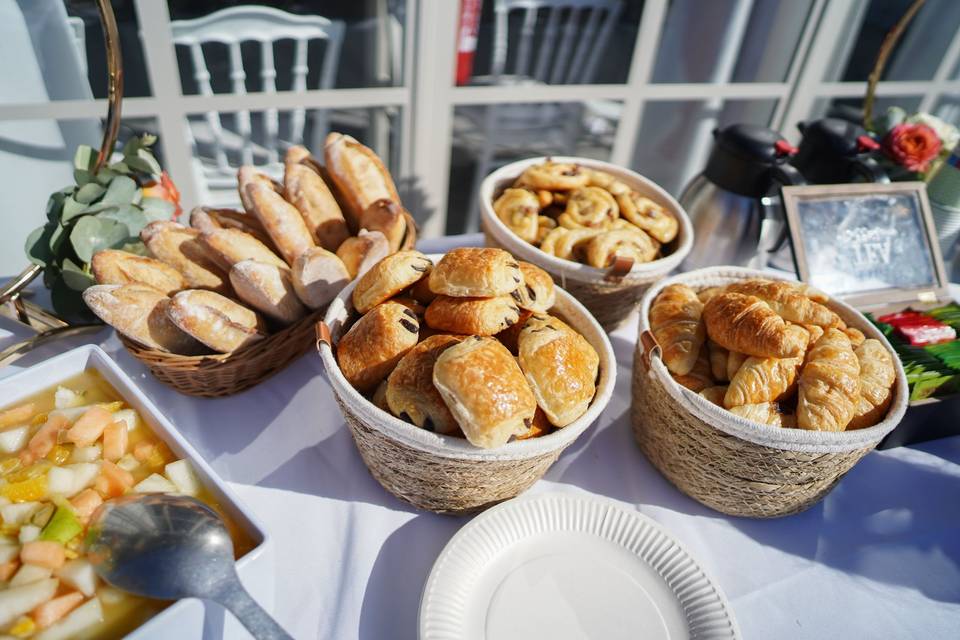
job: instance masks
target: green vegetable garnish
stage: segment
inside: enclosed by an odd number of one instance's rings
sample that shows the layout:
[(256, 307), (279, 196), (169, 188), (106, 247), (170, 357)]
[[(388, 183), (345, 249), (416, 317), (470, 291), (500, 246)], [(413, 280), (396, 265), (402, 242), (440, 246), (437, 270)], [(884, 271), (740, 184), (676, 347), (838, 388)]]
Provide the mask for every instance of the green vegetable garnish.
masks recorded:
[(46, 541), (54, 541), (65, 544), (83, 531), (83, 527), (77, 518), (72, 509), (64, 506), (58, 506), (53, 516), (40, 533), (39, 539)]

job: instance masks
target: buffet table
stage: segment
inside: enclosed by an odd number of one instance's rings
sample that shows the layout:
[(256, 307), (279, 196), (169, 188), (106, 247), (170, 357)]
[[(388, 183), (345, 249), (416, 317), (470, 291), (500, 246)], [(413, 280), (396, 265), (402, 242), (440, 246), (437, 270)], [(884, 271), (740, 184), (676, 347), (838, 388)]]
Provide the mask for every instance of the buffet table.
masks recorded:
[[(610, 335), (619, 364), (616, 394), (599, 421), (572, 446), (531, 491), (588, 493), (621, 501), (658, 521), (680, 540), (726, 592), (745, 638), (952, 637), (960, 625), (960, 438), (944, 439), (923, 445), (871, 453), (847, 475), (825, 501), (800, 515), (769, 521), (723, 517), (679, 493), (650, 466), (634, 442), (629, 423), (630, 373), (636, 334), (635, 323), (629, 322)], [(192, 399), (163, 386), (123, 349), (111, 330), (105, 329), (84, 339), (103, 345), (262, 520), (271, 535), (275, 577), (273, 612), (295, 638), (416, 638), (420, 591), (438, 553), (466, 520), (419, 512), (390, 496), (371, 478), (357, 453), (315, 356), (307, 355), (267, 382), (235, 397), (212, 400)], [(37, 349), (1, 372), (2, 377), (85, 341), (77, 337)], [(423, 241), (418, 248), (429, 253), (483, 241), (480, 235)], [(221, 613), (210, 605), (205, 638), (223, 638)], [(3, 321), (0, 347), (19, 334), (13, 323)]]

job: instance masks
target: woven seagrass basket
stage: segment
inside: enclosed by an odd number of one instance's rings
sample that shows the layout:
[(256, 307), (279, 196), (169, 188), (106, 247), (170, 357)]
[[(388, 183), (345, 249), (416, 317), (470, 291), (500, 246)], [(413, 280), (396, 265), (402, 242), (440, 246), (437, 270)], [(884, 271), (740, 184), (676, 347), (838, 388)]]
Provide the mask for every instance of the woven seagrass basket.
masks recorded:
[(483, 180), (479, 193), (482, 226), (488, 246), (504, 248), (518, 258), (537, 265), (548, 272), (558, 284), (580, 301), (607, 331), (615, 328), (633, 311), (649, 286), (661, 279), (680, 265), (693, 246), (693, 228), (686, 213), (675, 199), (652, 181), (634, 172), (612, 164), (586, 158), (552, 156), (551, 160), (564, 163), (573, 163), (612, 174), (635, 190), (665, 207), (679, 222), (678, 236), (663, 248), (664, 258), (643, 264), (620, 263), (606, 270), (555, 257), (520, 239), (494, 213), (492, 203), (529, 166), (544, 162), (549, 158), (537, 157), (511, 163), (495, 171)]
[(129, 353), (148, 367), (153, 375), (163, 383), (187, 395), (203, 397), (220, 397), (234, 394), (254, 386), (278, 372), (300, 356), (309, 351), (315, 340), (315, 324), (322, 317), (325, 310), (318, 310), (305, 318), (249, 346), (231, 353), (187, 356), (152, 350), (118, 333), (119, 338)]
[(735, 267), (710, 267), (669, 278), (648, 289), (640, 305), (640, 336), (635, 353), (632, 384), (631, 420), (637, 443), (654, 466), (683, 493), (716, 510), (729, 515), (756, 517), (778, 517), (803, 511), (822, 499), (851, 467), (878, 444), (902, 419), (908, 404), (907, 382), (901, 363), (883, 335), (861, 314), (849, 306), (833, 299), (828, 305), (848, 324), (861, 330), (869, 338), (876, 338), (890, 351), (897, 370), (893, 401), (884, 420), (873, 427), (845, 432), (819, 432), (759, 425), (735, 416), (674, 382), (660, 358), (660, 349), (650, 331), (648, 316), (652, 302), (663, 287), (680, 282), (697, 290), (753, 277), (784, 279), (770, 273)]
[(557, 301), (551, 312), (559, 316), (588, 340), (600, 356), (600, 371), (596, 394), (587, 412), (573, 423), (542, 437), (512, 442), (496, 449), (480, 449), (462, 438), (433, 433), (403, 421), (378, 408), (350, 385), (342, 374), (334, 356), (335, 346), (356, 315), (351, 300), (354, 284), (350, 283), (330, 305), (323, 323), (317, 324), (318, 350), (336, 399), (362, 458), (373, 476), (387, 491), (413, 506), (438, 513), (465, 514), (479, 511), (521, 493), (542, 477), (563, 451), (598, 418), (611, 398), (615, 384), (616, 364), (611, 345), (603, 330), (582, 305), (564, 291), (557, 289)]

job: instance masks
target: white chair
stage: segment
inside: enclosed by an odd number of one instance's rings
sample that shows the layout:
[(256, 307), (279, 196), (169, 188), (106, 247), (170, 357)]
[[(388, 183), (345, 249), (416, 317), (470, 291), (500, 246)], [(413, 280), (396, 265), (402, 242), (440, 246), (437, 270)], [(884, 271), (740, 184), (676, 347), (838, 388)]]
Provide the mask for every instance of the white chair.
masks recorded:
[[(490, 76), (475, 77), (472, 83), (517, 87), (535, 97), (535, 86), (549, 84), (585, 84), (593, 81), (600, 60), (623, 7), (621, 0), (496, 0), (494, 7), (494, 29)], [(478, 224), (479, 210), (475, 195), (482, 178), (492, 169), (496, 153), (503, 150), (532, 153), (571, 153), (582, 124), (583, 105), (578, 103), (536, 105), (490, 105), (483, 107), (466, 107), (459, 110), (471, 123), (478, 141), (477, 161), (465, 229), (472, 232)], [(511, 38), (510, 19), (513, 12), (522, 13), (519, 32)]]
[(77, 50), (80, 66), (84, 76), (88, 71), (88, 63), (86, 54), (85, 37), (85, 26), (82, 18), (74, 16), (67, 16), (67, 22), (69, 27), (72, 32), (75, 46)]
[[(241, 42), (259, 42), (261, 64), (259, 73), (264, 93), (277, 92), (277, 71), (274, 61), (274, 43), (283, 40), (295, 41), (291, 91), (307, 90), (308, 60), (308, 44), (316, 39), (326, 41), (319, 76), (318, 89), (333, 88), (344, 31), (344, 23), (319, 16), (291, 14), (271, 7), (248, 5), (224, 9), (196, 19), (171, 22), (174, 45), (189, 48), (194, 79), (202, 96), (213, 96), (210, 66), (203, 44), (215, 43), (226, 46), (228, 52), (226, 69), (231, 85), (231, 95), (247, 94), (246, 84), (247, 72), (241, 50)], [(243, 108), (235, 113), (236, 132), (225, 126), (219, 112), (209, 111), (204, 114), (203, 123), (191, 122), (190, 130), (195, 151), (194, 170), (203, 203), (222, 205), (236, 202), (236, 170), (240, 164), (251, 164), (276, 177), (282, 172), (281, 151), (294, 144), (303, 144), (307, 110), (301, 107), (290, 111), (288, 132), (281, 136), (279, 112), (276, 108), (266, 109), (263, 118), (264, 133), (261, 145), (253, 142), (250, 111)], [(312, 148), (318, 148), (327, 132), (327, 113), (322, 110), (314, 113)], [(197, 142), (202, 136), (212, 149), (212, 157), (200, 157)]]

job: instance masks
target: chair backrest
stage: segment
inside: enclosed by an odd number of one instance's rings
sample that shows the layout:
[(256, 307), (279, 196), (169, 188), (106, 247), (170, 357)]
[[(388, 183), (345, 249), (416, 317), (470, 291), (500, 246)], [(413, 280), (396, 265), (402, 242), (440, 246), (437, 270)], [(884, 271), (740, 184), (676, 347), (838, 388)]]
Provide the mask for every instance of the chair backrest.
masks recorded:
[[(580, 84), (592, 81), (600, 58), (622, 9), (622, 0), (497, 0), (494, 8), (495, 18), (491, 73), (495, 83), (504, 74), (549, 84)], [(518, 37), (511, 40), (509, 32), (510, 13), (522, 12), (522, 21)], [(539, 42), (539, 50), (535, 55), (532, 51), (537, 35), (537, 25), (541, 12), (545, 13), (545, 21)], [(516, 44), (513, 69), (507, 69), (508, 52)]]
[[(295, 49), (292, 69), (292, 91), (307, 90), (308, 58), (308, 43), (312, 40), (326, 40), (326, 45), (319, 77), (319, 89), (330, 89), (333, 85), (344, 33), (344, 23), (319, 16), (292, 14), (265, 6), (248, 5), (224, 9), (196, 19), (171, 22), (174, 44), (189, 48), (195, 80), (201, 95), (213, 95), (210, 73), (202, 44), (219, 43), (228, 47), (228, 69), (233, 94), (247, 94), (245, 83), (247, 76), (241, 53), (241, 42), (259, 42), (261, 49), (261, 66), (259, 71), (264, 93), (275, 93), (277, 72), (274, 62), (274, 42), (293, 39)], [(214, 152), (218, 169), (228, 173), (231, 169), (225, 150), (222, 120), (218, 111), (205, 112), (205, 118), (214, 140)], [(278, 161), (279, 116), (276, 109), (267, 109), (264, 118), (268, 163)], [(242, 138), (241, 156), (243, 164), (254, 164), (249, 110), (239, 110), (237, 114), (237, 129)], [(303, 139), (306, 110), (301, 107), (292, 111), (289, 143), (300, 144)]]
[(67, 23), (73, 35), (73, 39), (78, 55), (78, 60), (83, 74), (86, 75), (88, 67), (88, 63), (86, 54), (85, 37), (85, 25), (82, 18), (74, 16), (67, 16)]

